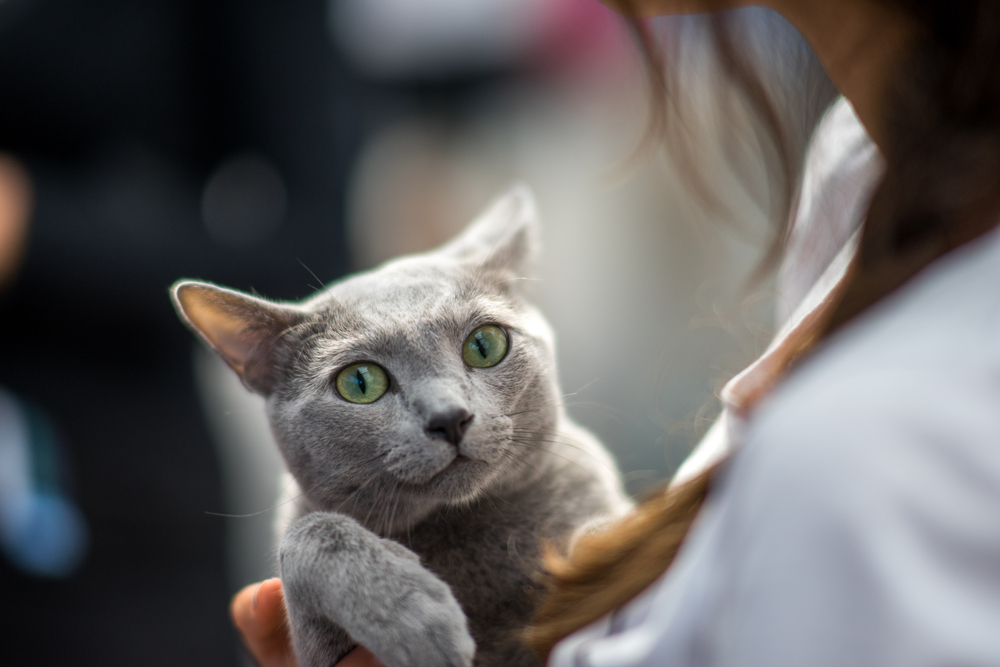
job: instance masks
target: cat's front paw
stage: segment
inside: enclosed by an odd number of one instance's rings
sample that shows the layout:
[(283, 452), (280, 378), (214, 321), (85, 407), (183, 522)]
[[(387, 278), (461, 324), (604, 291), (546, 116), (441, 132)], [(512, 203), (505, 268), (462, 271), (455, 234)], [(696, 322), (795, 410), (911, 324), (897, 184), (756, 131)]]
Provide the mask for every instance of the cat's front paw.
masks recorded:
[(290, 526), (280, 547), (280, 562), (293, 634), (300, 659), (317, 651), (318, 638), (314, 628), (328, 622), (343, 628), (353, 641), (366, 647), (389, 667), (470, 667), (473, 661), (475, 644), (468, 630), (466, 617), (446, 583), (421, 565), (418, 557), (400, 544), (377, 536), (346, 515), (316, 512), (299, 519)]

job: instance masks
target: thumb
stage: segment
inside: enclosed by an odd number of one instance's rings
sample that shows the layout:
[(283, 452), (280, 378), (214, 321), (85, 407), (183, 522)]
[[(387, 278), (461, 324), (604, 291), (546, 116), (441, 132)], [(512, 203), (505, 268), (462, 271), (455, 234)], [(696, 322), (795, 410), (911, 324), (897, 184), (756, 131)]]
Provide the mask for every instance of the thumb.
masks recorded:
[(275, 578), (247, 586), (234, 596), (231, 607), (231, 614), (234, 622), (242, 635), (246, 647), (262, 667), (297, 667), (289, 633), (281, 580)]

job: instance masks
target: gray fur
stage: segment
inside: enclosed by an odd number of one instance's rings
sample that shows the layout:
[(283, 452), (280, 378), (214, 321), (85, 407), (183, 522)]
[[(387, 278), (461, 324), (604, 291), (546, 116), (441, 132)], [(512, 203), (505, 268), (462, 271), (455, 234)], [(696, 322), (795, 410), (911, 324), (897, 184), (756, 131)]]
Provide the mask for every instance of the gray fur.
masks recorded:
[[(275, 439), (302, 492), (300, 508), (281, 538), (279, 557), (296, 652), (302, 667), (329, 667), (359, 642), (390, 666), (535, 666), (539, 660), (518, 641), (517, 632), (529, 621), (537, 601), (536, 578), (542, 544), (565, 545), (573, 530), (600, 515), (618, 514), (628, 508), (613, 461), (594, 437), (566, 419), (556, 381), (552, 331), (539, 312), (522, 298), (518, 281), (536, 249), (537, 223), (531, 194), (520, 186), (501, 198), (454, 241), (435, 252), (398, 259), (375, 270), (349, 277), (300, 304), (277, 304), (195, 281), (179, 281), (171, 291), (180, 316), (236, 370), (249, 388), (264, 395)], [(332, 384), (338, 370), (363, 360), (377, 363), (391, 375), (391, 389), (373, 404), (354, 404), (340, 398)], [(468, 368), (460, 351), (468, 333), (484, 324), (500, 324), (508, 333), (511, 347), (503, 361), (490, 368)], [(474, 415), (457, 447), (428, 426), (435, 418), (458, 410)]]

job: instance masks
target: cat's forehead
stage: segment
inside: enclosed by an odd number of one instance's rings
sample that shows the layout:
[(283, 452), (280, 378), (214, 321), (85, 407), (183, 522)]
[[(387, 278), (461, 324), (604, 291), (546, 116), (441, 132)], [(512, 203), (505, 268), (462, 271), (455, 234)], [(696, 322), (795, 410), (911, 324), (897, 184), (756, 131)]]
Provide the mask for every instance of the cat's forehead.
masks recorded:
[(317, 315), (353, 328), (361, 328), (367, 331), (377, 328), (412, 325), (423, 321), (454, 322), (460, 325), (472, 315), (493, 311), (509, 311), (512, 304), (505, 291), (487, 276), (479, 276), (458, 263), (430, 262), (419, 257), (391, 263), (377, 270), (360, 274), (341, 281), (310, 301), (308, 307)]

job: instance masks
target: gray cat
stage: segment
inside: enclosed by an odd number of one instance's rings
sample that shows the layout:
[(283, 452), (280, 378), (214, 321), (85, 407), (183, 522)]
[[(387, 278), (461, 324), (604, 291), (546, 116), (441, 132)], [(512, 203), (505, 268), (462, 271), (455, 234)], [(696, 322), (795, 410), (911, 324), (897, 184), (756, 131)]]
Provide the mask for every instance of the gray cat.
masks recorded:
[(274, 436), (303, 496), (280, 541), (279, 560), (296, 654), (302, 667), (330, 667), (357, 644), (365, 645), (388, 666), (536, 666), (539, 659), (519, 642), (518, 632), (530, 620), (538, 596), (534, 586), (543, 543), (565, 546), (574, 529), (628, 509), (614, 462), (595, 438), (565, 417), (557, 385), (552, 332), (540, 313), (522, 298), (520, 276), (536, 250), (537, 222), (531, 192), (519, 186), (493, 204), (456, 239), (435, 252), (396, 259), (373, 271), (346, 278), (299, 304), (275, 303), (203, 282), (179, 281), (171, 292), (179, 315), (238, 373), (247, 388), (264, 396)]

